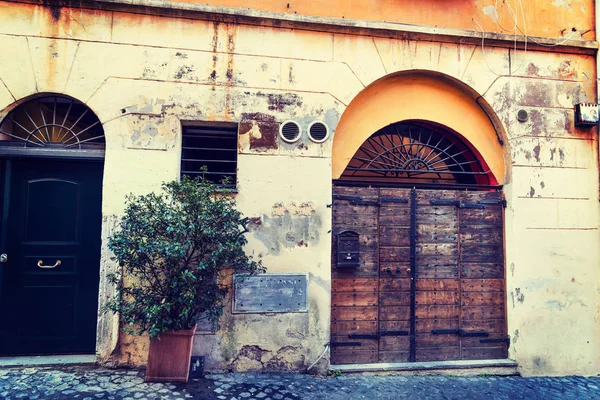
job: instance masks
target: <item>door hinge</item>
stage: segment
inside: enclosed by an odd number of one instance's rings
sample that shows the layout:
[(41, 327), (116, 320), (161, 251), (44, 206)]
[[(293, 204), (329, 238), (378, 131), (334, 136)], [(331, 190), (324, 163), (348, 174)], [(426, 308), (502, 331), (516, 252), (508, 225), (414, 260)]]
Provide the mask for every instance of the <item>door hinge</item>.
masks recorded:
[(354, 339), (377, 339), (379, 338), (379, 334), (351, 334), (347, 336), (349, 337), (347, 338)]
[(381, 197), (379, 198), (381, 202), (396, 203), (409, 203), (409, 200), (406, 198), (401, 198), (385, 197)]
[(331, 348), (332, 347), (346, 347), (357, 346), (361, 346), (361, 342), (334, 342), (330, 343)]
[(451, 205), (455, 206), (459, 208), (472, 209), (485, 209), (485, 205), (484, 204), (476, 203), (464, 203), (458, 200), (430, 200), (430, 204), (433, 205)]
[(333, 195), (333, 199), (340, 200), (346, 200), (351, 202), (351, 204), (356, 205), (369, 205), (378, 206), (379, 202), (376, 200), (365, 200), (361, 197), (360, 196), (338, 195)]
[(409, 335), (409, 331), (403, 330), (390, 331), (384, 330), (385, 331), (380, 331), (380, 335), (383, 336), (407, 336)]
[(477, 201), (478, 204), (489, 205), (495, 205), (500, 204), (504, 208), (508, 207), (507, 206), (507, 202), (505, 199), (501, 199), (499, 200), (481, 200)]
[(461, 329), (435, 329), (430, 332), (433, 334), (459, 334), (459, 336), (464, 337), (485, 337), (489, 336), (489, 332), (468, 332)]
[(508, 337), (504, 338), (490, 338), (480, 339), (480, 342), (483, 343), (506, 343), (510, 344), (510, 338)]

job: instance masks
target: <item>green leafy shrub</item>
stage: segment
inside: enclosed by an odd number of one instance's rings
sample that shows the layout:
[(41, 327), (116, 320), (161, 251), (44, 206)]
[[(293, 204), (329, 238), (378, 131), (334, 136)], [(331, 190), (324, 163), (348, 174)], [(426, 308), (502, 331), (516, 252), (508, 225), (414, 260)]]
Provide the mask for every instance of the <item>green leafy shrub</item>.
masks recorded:
[(174, 181), (162, 184), (162, 193), (154, 193), (138, 196), (131, 195), (127, 197), (125, 213), (121, 223), (121, 229), (109, 238), (108, 247), (114, 254), (122, 270), (107, 277), (115, 286), (117, 294), (106, 303), (106, 309), (120, 314), (126, 330), (130, 333), (137, 334), (148, 332), (150, 337), (154, 337), (165, 331), (191, 329), (202, 315), (215, 321), (222, 314), (222, 303), (226, 290), (219, 286), (218, 279), (224, 269), (253, 274), (264, 271), (263, 265), (245, 254), (243, 247), (247, 242), (244, 235), (247, 220), (235, 208), (235, 200), (229, 191), (203, 179), (192, 179), (185, 177), (180, 181)]

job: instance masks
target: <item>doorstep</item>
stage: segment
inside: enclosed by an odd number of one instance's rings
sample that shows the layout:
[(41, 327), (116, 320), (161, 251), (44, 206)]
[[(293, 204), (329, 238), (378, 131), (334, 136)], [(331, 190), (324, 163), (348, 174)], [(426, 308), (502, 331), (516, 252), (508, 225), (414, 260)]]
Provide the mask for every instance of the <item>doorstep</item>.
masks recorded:
[(464, 375), (517, 375), (517, 362), (507, 359), (499, 360), (468, 360), (446, 361), (421, 362), (391, 363), (358, 364), (330, 365), (330, 370), (342, 373), (379, 372), (401, 372), (430, 374), (449, 373)]
[(30, 356), (8, 357), (0, 357), (0, 367), (27, 366), (42, 366), (65, 365), (90, 365), (96, 363), (96, 355), (51, 355), (49, 356)]

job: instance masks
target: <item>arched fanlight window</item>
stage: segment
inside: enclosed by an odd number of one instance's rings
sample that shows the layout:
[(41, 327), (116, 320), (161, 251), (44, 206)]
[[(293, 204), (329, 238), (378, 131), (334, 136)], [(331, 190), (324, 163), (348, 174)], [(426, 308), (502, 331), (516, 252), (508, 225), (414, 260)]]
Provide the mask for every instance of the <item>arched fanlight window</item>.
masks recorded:
[(361, 145), (341, 176), (341, 180), (376, 182), (380, 181), (387, 182), (428, 183), (468, 184), (490, 185), (489, 173), (474, 151), (455, 134), (438, 126), (420, 122), (409, 123), (396, 123), (386, 126), (375, 133)]
[(0, 124), (0, 146), (12, 146), (32, 148), (39, 148), (56, 147), (64, 149), (104, 149), (105, 141), (103, 128), (98, 118), (84, 103), (68, 97), (57, 95), (49, 95), (30, 100), (18, 106), (5, 117)]

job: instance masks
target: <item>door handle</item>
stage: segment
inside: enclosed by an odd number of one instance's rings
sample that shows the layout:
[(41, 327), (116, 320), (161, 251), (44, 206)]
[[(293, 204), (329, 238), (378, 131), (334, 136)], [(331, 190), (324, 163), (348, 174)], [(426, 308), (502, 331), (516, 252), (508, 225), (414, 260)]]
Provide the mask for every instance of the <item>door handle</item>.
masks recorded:
[(8, 258), (7, 254), (5, 253), (1, 254), (0, 255), (0, 263), (6, 263)]
[(37, 264), (38, 266), (39, 267), (43, 269), (51, 269), (56, 267), (60, 265), (61, 265), (61, 260), (57, 260), (54, 265), (50, 266), (42, 265), (43, 264), (43, 260), (38, 260)]

